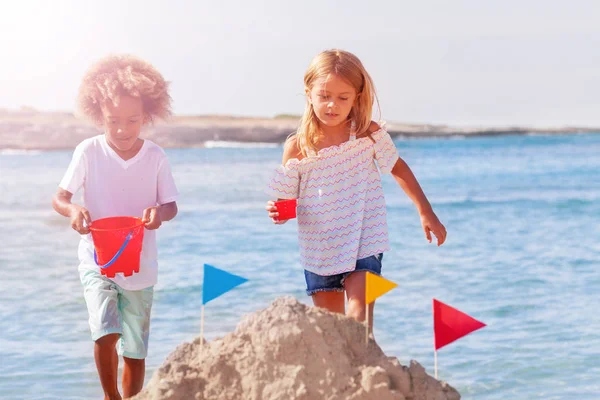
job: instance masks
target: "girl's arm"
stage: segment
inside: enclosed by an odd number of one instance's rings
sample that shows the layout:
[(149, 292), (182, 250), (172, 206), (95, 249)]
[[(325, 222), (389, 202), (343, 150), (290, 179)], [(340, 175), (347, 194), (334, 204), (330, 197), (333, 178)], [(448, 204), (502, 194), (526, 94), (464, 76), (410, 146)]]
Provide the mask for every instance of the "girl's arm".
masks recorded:
[(414, 203), (420, 216), (423, 229), (427, 240), (431, 243), (432, 239), (431, 232), (436, 236), (439, 246), (445, 242), (447, 231), (435, 214), (419, 183), (411, 170), (404, 160), (399, 157), (391, 172), (395, 179), (407, 195)]
[[(301, 160), (303, 156), (299, 148), (297, 143), (297, 139), (295, 134), (287, 139), (284, 145), (284, 148), (282, 160), (282, 165), (286, 165), (287, 161), (294, 158)], [(275, 224), (283, 224), (287, 222), (287, 220), (280, 220), (276, 219), (279, 215), (277, 208), (274, 201), (270, 200), (267, 204), (265, 208), (269, 216)]]

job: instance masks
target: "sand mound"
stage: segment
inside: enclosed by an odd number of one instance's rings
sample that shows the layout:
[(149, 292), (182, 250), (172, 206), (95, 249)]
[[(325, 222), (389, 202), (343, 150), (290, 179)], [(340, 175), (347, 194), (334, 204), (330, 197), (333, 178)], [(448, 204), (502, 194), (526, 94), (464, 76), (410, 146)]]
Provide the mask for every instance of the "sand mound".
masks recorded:
[(197, 399), (216, 400), (225, 399), (256, 400), (260, 399), (311, 400), (405, 400), (457, 400), (461, 397), (454, 388), (427, 375), (421, 365), (412, 360), (410, 367), (401, 366), (396, 357), (387, 357), (373, 340), (366, 346), (364, 326), (349, 318), (304, 305), (293, 298), (278, 298), (269, 308), (247, 315), (239, 324), (234, 332), (220, 339), (201, 345), (199, 339), (178, 346), (154, 375), (146, 389), (134, 399)]

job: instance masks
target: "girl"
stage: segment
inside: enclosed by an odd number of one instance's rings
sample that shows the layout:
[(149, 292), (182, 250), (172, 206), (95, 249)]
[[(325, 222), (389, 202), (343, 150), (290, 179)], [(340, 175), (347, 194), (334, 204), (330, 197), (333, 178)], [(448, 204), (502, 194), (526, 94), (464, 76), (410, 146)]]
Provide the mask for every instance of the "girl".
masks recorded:
[[(308, 294), (312, 297), (315, 306), (351, 316), (360, 321), (365, 320), (365, 271), (381, 274), (383, 252), (390, 250), (386, 218), (386, 206), (379, 173), (391, 173), (402, 188), (416, 205), (427, 240), (431, 242), (431, 232), (435, 235), (439, 246), (446, 240), (446, 230), (438, 219), (410, 168), (399, 156), (392, 140), (385, 128), (371, 121), (374, 101), (376, 96), (372, 80), (358, 58), (349, 52), (338, 50), (329, 50), (316, 55), (304, 76), (306, 105), (299, 129), (285, 142), (282, 166), (278, 167), (268, 186), (267, 192), (277, 199), (297, 199), (297, 208), (301, 262), (304, 268)], [(279, 214), (273, 201), (269, 201), (265, 209), (275, 224), (286, 223), (277, 219)], [(349, 301), (345, 311), (344, 291)], [(374, 303), (369, 311), (372, 316)], [(372, 331), (372, 319), (368, 325)]]

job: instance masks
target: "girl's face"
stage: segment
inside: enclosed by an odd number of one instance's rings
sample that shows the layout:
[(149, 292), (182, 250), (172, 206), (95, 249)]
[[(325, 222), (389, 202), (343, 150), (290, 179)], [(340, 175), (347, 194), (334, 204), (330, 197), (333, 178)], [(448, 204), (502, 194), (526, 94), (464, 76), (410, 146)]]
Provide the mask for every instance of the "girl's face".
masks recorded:
[(347, 119), (357, 98), (356, 90), (347, 81), (336, 75), (328, 75), (328, 77), (318, 78), (311, 89), (307, 91), (308, 100), (312, 105), (315, 113), (320, 122), (327, 126), (333, 127), (346, 122)]
[(131, 152), (139, 150), (136, 146), (136, 143), (140, 134), (144, 119), (143, 106), (141, 99), (137, 97), (125, 96), (121, 96), (119, 104), (116, 106), (109, 101), (102, 108), (106, 138), (110, 146), (121, 156), (127, 156)]

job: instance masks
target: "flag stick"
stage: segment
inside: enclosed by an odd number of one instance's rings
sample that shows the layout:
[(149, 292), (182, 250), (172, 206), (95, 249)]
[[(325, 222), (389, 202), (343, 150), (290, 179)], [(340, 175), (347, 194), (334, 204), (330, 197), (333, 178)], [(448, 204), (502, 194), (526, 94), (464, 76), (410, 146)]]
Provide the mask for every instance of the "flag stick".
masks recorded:
[(434, 350), (434, 369), (435, 379), (438, 379), (438, 367), (437, 354), (437, 350)]
[(369, 304), (366, 304), (366, 316), (365, 320), (366, 324), (366, 343), (368, 346), (369, 338), (369, 311), (370, 307)]
[(434, 318), (434, 324), (433, 328), (434, 333), (433, 337), (434, 347), (434, 375), (436, 380), (438, 376), (437, 365), (437, 355), (436, 338), (435, 334), (436, 332), (435, 327), (436, 329), (436, 325), (435, 314), (436, 316), (435, 307), (435, 299), (433, 299), (432, 307), (432, 311)]
[(205, 344), (204, 343), (204, 305), (202, 305), (201, 310), (201, 334), (200, 332), (201, 340), (201, 345)]

